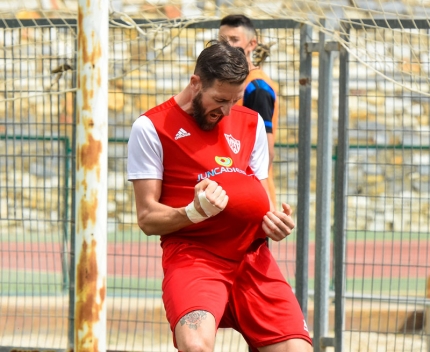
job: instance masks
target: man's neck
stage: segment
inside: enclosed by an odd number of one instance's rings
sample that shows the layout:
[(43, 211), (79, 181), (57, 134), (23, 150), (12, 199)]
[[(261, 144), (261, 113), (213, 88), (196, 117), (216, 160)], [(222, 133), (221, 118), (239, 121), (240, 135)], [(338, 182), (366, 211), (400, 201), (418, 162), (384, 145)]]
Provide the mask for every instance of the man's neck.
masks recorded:
[(192, 107), (192, 96), (190, 86), (189, 88), (189, 85), (179, 93), (178, 94), (174, 96), (174, 98), (179, 107), (187, 113), (191, 115), (193, 110)]

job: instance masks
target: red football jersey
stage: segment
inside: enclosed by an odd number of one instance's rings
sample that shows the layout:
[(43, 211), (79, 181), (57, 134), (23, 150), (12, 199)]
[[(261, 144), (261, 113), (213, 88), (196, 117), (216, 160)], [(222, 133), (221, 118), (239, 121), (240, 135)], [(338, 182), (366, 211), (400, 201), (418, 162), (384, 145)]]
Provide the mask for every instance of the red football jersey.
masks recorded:
[(269, 209), (268, 195), (258, 179), (267, 178), (267, 141), (260, 138), (265, 135), (263, 120), (255, 111), (234, 105), (229, 116), (224, 117), (213, 130), (205, 131), (199, 128), (193, 117), (184, 112), (172, 98), (164, 103), (150, 110), (138, 119), (149, 119), (150, 121), (134, 123), (129, 144), (129, 179), (144, 178), (161, 178), (163, 182), (160, 202), (171, 207), (184, 207), (194, 199), (194, 186), (204, 178), (210, 178), (223, 187), (229, 197), (227, 207), (219, 214), (202, 222), (188, 226), (178, 231), (161, 236), (162, 245), (174, 242), (183, 242), (195, 244), (206, 249), (219, 256), (234, 260), (241, 259), (246, 250), (255, 239), (267, 237), (261, 227), (263, 217)]

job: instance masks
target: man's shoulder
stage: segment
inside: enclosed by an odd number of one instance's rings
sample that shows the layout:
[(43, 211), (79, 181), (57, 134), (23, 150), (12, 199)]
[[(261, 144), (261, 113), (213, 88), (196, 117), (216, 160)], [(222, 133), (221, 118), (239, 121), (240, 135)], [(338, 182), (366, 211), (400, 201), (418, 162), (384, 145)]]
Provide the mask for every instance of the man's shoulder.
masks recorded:
[(234, 105), (231, 110), (232, 112), (231, 116), (233, 114), (240, 116), (244, 116), (242, 117), (247, 118), (254, 116), (258, 116), (258, 113), (255, 111), (251, 109), (244, 106), (238, 105)]
[(150, 109), (143, 114), (144, 115), (148, 117), (162, 116), (166, 116), (169, 111), (175, 106), (175, 103), (174, 98), (170, 98), (170, 99)]
[(262, 69), (258, 68), (259, 69), (251, 70), (247, 78), (248, 86), (250, 85), (248, 84), (259, 83), (264, 83), (258, 85), (262, 86), (267, 86), (274, 90), (276, 92), (278, 87), (276, 83), (265, 73)]
[(251, 81), (250, 81), (246, 87), (244, 93), (244, 99), (246, 100), (253, 96), (260, 99), (265, 99), (266, 97), (271, 99), (276, 100), (277, 93), (276, 92), (274, 88), (264, 80), (260, 79), (256, 79)]
[(255, 68), (257, 69), (252, 69), (249, 73), (247, 80), (250, 81), (257, 79), (261, 79), (270, 82), (272, 82), (271, 78), (260, 68)]

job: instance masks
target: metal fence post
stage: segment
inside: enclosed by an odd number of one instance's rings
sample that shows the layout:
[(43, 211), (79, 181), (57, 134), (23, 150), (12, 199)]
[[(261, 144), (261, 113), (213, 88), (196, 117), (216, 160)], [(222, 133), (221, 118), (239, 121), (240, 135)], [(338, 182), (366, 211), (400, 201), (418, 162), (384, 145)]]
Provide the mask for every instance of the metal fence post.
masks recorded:
[[(69, 296), (68, 319), (68, 346), (74, 346), (74, 327), (75, 313), (74, 309), (75, 303), (75, 272), (76, 260), (75, 256), (76, 236), (76, 201), (77, 197), (76, 192), (71, 192), (71, 200), (70, 217), (71, 221), (70, 228), (70, 246), (69, 279), (69, 291), (68, 298)], [(70, 158), (71, 180), (71, 189), (76, 189), (76, 148), (77, 142), (76, 133), (77, 109), (73, 109), (73, 121), (71, 145), (72, 154)], [(77, 88), (77, 74), (75, 73), (72, 77), (72, 86)], [(74, 62), (77, 62), (77, 43), (75, 39), (74, 44)], [(77, 99), (76, 94), (74, 94), (73, 105), (77, 107)]]
[(109, 36), (108, 17), (108, 5), (100, 0), (80, 0), (78, 6), (78, 53), (77, 78), (78, 88), (77, 92), (76, 167), (76, 243), (75, 290), (74, 351), (106, 351), (106, 314), (107, 218), (107, 191), (108, 103), (108, 40)]
[[(314, 352), (325, 351), (326, 344), (320, 343), (326, 335), (328, 331), (328, 303), (329, 299), (330, 257), (331, 210), (332, 166), (332, 116), (331, 112), (332, 104), (332, 71), (333, 63), (332, 52), (325, 48), (326, 34), (320, 30), (319, 37), (319, 71), (318, 104), (318, 134), (317, 157), (317, 173), (316, 206), (315, 261), (315, 299), (314, 322)], [(325, 26), (324, 20), (322, 25)]]
[(426, 286), (426, 302), (424, 310), (425, 323), (424, 330), (427, 337), (426, 339), (427, 341), (427, 352), (430, 352), (430, 275), (427, 279)]
[[(344, 303), (345, 279), (345, 267), (344, 263), (345, 259), (346, 243), (345, 233), (346, 221), (346, 212), (347, 173), (347, 168), (349, 144), (348, 132), (349, 122), (349, 106), (348, 102), (349, 94), (349, 52), (341, 46), (339, 60), (339, 109), (337, 155), (335, 173), (335, 186), (334, 215), (334, 253), (335, 307), (335, 321), (334, 325), (335, 333), (335, 352), (343, 352), (343, 342), (344, 316), (345, 312)], [(349, 39), (349, 27), (344, 27), (344, 40)]]
[(297, 231), (296, 264), (296, 295), (306, 320), (308, 311), (308, 271), (309, 249), (309, 228), (310, 190), (310, 172), (311, 150), (311, 107), (312, 51), (308, 51), (308, 45), (312, 40), (312, 28), (306, 24), (302, 24), (300, 28), (300, 65), (299, 88), (299, 130), (298, 153), (298, 186), (297, 209)]

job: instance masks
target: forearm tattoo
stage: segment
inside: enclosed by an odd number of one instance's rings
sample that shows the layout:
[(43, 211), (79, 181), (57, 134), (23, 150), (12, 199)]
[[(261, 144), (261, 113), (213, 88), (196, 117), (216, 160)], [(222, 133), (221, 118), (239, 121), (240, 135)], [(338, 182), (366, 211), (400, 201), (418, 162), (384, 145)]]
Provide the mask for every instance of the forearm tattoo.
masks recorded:
[(197, 328), (201, 325), (202, 321), (202, 320), (206, 319), (207, 313), (206, 311), (201, 310), (197, 310), (189, 313), (184, 316), (180, 319), (180, 322), (181, 326), (186, 325), (188, 325), (190, 329), (197, 330)]

